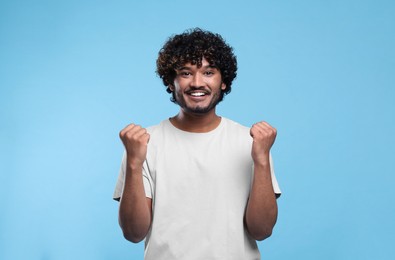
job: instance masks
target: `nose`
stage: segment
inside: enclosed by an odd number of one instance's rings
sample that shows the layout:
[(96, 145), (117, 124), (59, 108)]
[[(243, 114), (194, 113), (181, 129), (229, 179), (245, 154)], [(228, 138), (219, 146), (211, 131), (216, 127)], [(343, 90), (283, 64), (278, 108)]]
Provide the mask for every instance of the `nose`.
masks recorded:
[(196, 75), (195, 73), (191, 82), (191, 86), (194, 87), (198, 88), (199, 87), (203, 87), (204, 85), (204, 80), (203, 75), (199, 74), (201, 73), (196, 73)]

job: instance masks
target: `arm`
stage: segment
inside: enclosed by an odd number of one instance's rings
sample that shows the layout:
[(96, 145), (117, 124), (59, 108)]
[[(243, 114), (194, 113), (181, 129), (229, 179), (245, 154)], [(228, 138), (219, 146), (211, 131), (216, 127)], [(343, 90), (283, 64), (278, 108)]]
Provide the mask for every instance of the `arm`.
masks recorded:
[(264, 122), (261, 122), (254, 125), (251, 129), (250, 133), (253, 138), (252, 152), (252, 156), (254, 163), (254, 173), (251, 190), (245, 214), (245, 222), (247, 230), (254, 239), (259, 240), (263, 240), (271, 235), (272, 231), (277, 219), (277, 204), (275, 195), (272, 184), (270, 166), (270, 149), (274, 142), (276, 135), (276, 130), (268, 124)]
[(149, 140), (149, 135), (146, 130), (136, 125), (130, 124), (120, 132), (120, 137), (125, 147), (127, 155), (126, 164), (126, 173), (123, 193), (120, 201), (119, 214), (119, 223), (125, 238), (133, 243), (137, 243), (144, 239), (149, 230), (152, 219), (152, 200), (146, 197), (143, 182), (142, 169), (143, 163), (146, 158), (147, 148), (147, 144)]

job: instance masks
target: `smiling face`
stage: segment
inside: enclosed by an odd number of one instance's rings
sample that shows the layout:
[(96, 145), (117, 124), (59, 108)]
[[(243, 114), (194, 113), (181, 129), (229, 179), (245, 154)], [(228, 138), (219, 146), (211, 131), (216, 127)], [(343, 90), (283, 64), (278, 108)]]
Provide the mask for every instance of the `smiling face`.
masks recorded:
[(180, 69), (176, 69), (176, 76), (173, 84), (170, 88), (174, 94), (175, 101), (180, 105), (181, 109), (185, 112), (197, 114), (202, 114), (207, 113), (213, 110), (220, 100), (221, 95), (221, 91), (225, 90), (226, 86), (222, 81), (221, 73), (216, 67), (212, 66), (203, 57), (202, 62), (202, 66), (198, 67), (189, 63), (184, 64)]

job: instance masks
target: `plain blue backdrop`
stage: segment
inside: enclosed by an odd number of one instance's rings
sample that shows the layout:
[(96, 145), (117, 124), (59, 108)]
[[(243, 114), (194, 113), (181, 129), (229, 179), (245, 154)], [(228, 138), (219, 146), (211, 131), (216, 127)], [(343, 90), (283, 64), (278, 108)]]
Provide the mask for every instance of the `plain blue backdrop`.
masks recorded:
[(164, 86), (155, 74), (155, 61), (159, 49), (169, 36), (196, 26), (219, 33), (233, 46), (239, 62), (239, 72), (232, 91), (218, 107), (218, 113), (249, 126), (260, 120), (266, 120), (278, 129), (278, 136), (273, 152), (276, 172), (283, 194), (279, 201), (279, 219), (272, 238), (258, 243), (264, 259), (394, 259), (395, 215), (394, 167), (395, 153), (395, 3), (391, 1), (346, 0), (256, 1), (203, 0), (194, 2), (177, 0), (118, 1), (53, 1), (1, 0), (0, 8), (0, 259), (66, 260), (73, 259), (143, 259), (143, 243), (133, 244), (125, 241), (117, 222), (118, 203), (111, 200), (123, 150), (117, 134), (130, 121), (149, 126), (177, 113), (178, 107), (170, 102)]

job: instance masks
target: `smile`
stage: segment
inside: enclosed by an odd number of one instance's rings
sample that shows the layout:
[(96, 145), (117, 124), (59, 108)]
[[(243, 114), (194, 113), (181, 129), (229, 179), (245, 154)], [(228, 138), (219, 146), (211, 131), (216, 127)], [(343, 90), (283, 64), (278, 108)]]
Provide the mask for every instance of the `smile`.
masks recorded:
[(193, 92), (191, 93), (190, 94), (190, 95), (196, 97), (204, 96), (207, 94), (203, 92)]
[(210, 93), (208, 90), (200, 89), (192, 89), (194, 90), (190, 90), (186, 91), (186, 94), (193, 97), (203, 97), (211, 94)]

